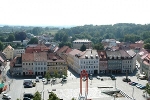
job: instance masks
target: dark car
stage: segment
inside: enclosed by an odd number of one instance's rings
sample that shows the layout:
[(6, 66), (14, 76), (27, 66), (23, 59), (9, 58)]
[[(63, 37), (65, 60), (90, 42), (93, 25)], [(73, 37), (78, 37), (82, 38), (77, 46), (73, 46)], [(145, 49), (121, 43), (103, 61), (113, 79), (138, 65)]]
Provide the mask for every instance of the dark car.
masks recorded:
[(24, 97), (23, 100), (32, 100), (30, 98), (26, 97)]
[(33, 98), (35, 96), (33, 94), (29, 93), (25, 93), (24, 95), (24, 99), (26, 97), (30, 98)]
[(131, 85), (134, 86), (138, 84), (139, 83), (134, 82), (133, 81)]
[(110, 77), (112, 80), (116, 80), (115, 75), (111, 75)]
[(24, 88), (32, 88), (33, 86), (33, 84), (32, 83), (28, 83), (24, 85)]

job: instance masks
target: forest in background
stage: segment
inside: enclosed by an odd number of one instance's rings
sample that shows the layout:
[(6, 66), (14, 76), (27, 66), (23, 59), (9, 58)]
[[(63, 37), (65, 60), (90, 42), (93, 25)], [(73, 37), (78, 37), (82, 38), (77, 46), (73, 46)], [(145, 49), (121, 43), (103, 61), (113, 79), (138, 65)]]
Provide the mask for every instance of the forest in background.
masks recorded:
[(145, 44), (149, 44), (150, 46), (150, 24), (140, 25), (142, 24), (124, 23), (117, 23), (119, 24), (109, 25), (89, 25), (79, 26), (68, 28), (60, 28), (62, 29), (55, 27), (37, 27), (29, 26), (31, 27), (25, 26), (6, 26), (0, 27), (0, 40), (2, 41), (6, 41), (10, 34), (15, 34), (22, 31), (26, 33), (31, 33), (35, 35), (35, 36), (43, 34), (46, 34), (53, 35), (55, 40), (53, 41), (57, 41), (61, 47), (65, 45), (67, 45), (71, 47), (72, 43), (75, 39), (87, 39), (92, 41), (93, 45), (101, 43), (102, 39), (115, 39), (121, 42), (128, 42), (133, 43), (140, 40), (143, 40)]

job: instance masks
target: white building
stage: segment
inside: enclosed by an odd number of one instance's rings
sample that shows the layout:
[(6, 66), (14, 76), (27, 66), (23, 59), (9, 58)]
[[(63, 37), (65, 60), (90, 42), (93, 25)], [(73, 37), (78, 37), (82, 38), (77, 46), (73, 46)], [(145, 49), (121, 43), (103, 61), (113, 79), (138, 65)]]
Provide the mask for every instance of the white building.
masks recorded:
[(80, 74), (82, 70), (86, 70), (88, 73), (89, 74), (99, 74), (99, 59), (98, 54), (96, 50), (87, 49), (87, 50), (79, 54), (77, 54), (75, 55), (74, 64), (75, 71), (79, 74)]
[(25, 53), (25, 49), (14, 49), (13, 57), (20, 56), (22, 56), (20, 55)]
[(92, 42), (86, 39), (80, 39), (73, 41), (73, 48), (76, 49), (80, 49), (83, 44), (86, 46), (86, 49), (91, 49), (92, 47)]

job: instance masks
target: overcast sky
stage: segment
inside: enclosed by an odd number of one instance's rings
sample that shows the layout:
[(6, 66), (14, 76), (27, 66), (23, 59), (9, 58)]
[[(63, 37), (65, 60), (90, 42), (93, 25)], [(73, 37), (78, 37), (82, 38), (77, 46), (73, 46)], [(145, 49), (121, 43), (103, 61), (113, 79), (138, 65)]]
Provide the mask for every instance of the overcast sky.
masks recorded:
[(112, 24), (121, 23), (128, 23), (145, 24), (149, 24), (150, 22), (150, 0), (0, 0), (0, 24), (15, 25), (44, 25), (49, 26), (47, 25), (53, 26), (74, 25), (83, 25), (87, 24), (100, 25)]

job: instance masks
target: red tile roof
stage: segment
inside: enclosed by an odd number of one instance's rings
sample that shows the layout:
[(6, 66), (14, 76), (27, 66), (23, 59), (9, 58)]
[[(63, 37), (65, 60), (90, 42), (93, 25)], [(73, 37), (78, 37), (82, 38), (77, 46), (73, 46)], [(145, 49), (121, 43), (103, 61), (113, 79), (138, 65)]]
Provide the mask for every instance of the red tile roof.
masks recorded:
[(62, 58), (55, 53), (48, 53), (47, 60), (50, 61), (59, 61), (57, 60), (61, 61), (64, 61)]
[(60, 48), (55, 52), (58, 53), (68, 53), (73, 50), (67, 46), (62, 46), (64, 47)]
[(32, 53), (25, 53), (23, 54), (22, 55), (22, 62), (30, 62), (34, 61), (34, 54)]
[(34, 52), (34, 61), (47, 61), (47, 52)]
[(44, 45), (38, 45), (34, 47), (27, 47), (25, 51), (25, 53), (30, 53), (37, 52), (41, 52), (48, 51), (50, 49)]

